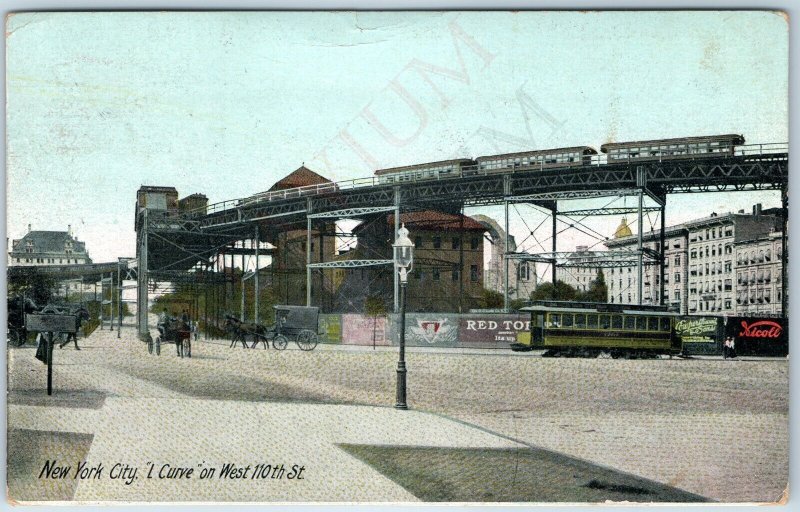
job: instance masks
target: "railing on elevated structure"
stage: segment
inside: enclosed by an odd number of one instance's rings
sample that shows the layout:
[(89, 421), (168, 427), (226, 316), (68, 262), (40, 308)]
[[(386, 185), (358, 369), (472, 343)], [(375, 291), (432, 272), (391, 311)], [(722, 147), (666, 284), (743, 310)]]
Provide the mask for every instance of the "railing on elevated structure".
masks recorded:
[(695, 160), (703, 160), (728, 156), (743, 157), (782, 155), (788, 153), (788, 143), (767, 143), (736, 146), (732, 155), (723, 153), (718, 155), (705, 153), (678, 155), (670, 157), (640, 157), (624, 160), (614, 159), (610, 163), (606, 154), (587, 155), (582, 161), (574, 164), (555, 167), (545, 167), (544, 163), (492, 169), (486, 168), (481, 169), (476, 165), (463, 167), (461, 172), (432, 176), (423, 176), (412, 173), (401, 182), (388, 182), (385, 176), (377, 176), (312, 185), (275, 191), (262, 192), (245, 198), (229, 200), (211, 204), (206, 207), (180, 213), (185, 218), (197, 218), (245, 207), (250, 207), (272, 201), (294, 199), (324, 195), (344, 191), (379, 186), (392, 186), (399, 183), (406, 184), (411, 183), (459, 179), (465, 177), (476, 177), (539, 170), (555, 170), (560, 171), (627, 163), (644, 163)]

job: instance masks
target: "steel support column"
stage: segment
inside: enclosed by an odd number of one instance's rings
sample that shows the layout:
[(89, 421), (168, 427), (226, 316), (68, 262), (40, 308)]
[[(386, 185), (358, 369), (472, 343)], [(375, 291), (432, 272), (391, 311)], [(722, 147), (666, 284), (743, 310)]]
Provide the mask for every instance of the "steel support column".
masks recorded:
[[(558, 205), (557, 200), (553, 203), (552, 214), (552, 251), (555, 255), (557, 251), (557, 223)], [(556, 259), (554, 258), (551, 265), (551, 278), (553, 286), (553, 300), (556, 296), (557, 266)]]
[(638, 217), (637, 256), (637, 274), (638, 278), (637, 289), (638, 294), (637, 301), (638, 305), (642, 305), (643, 301), (643, 214), (643, 201), (645, 182), (643, 167), (639, 166), (637, 169), (637, 185), (639, 186), (638, 201)]
[(137, 297), (138, 333), (141, 340), (146, 341), (149, 337), (148, 314), (148, 232), (148, 212), (145, 208), (142, 213), (143, 218), (142, 221), (141, 236), (137, 266), (137, 278), (138, 276)]
[(312, 262), (311, 255), (311, 239), (312, 219), (310, 215), (313, 213), (312, 208), (312, 202), (310, 198), (307, 201), (307, 216), (306, 251), (306, 306), (311, 307), (312, 289), (311, 278), (312, 270), (310, 266)]
[(122, 310), (122, 304), (123, 282), (120, 263), (118, 261), (117, 278), (116, 280), (117, 284), (117, 316), (118, 320), (117, 336), (118, 340), (121, 336), (121, 329), (123, 317)]
[(505, 238), (503, 251), (504, 277), (503, 295), (504, 301), (504, 310), (507, 312), (509, 308), (509, 269), (510, 263), (508, 257), (509, 253), (511, 252), (509, 248), (510, 237), (509, 232), (509, 197), (511, 194), (509, 177), (507, 175), (503, 177), (504, 201), (504, 222)]
[[(781, 266), (781, 315), (785, 320), (788, 316), (788, 293), (789, 287), (787, 282), (788, 274), (788, 268), (787, 270), (788, 260), (787, 232), (788, 226), (788, 184), (781, 188), (782, 214), (782, 224), (781, 245), (782, 249)], [(788, 331), (788, 321), (785, 324)]]
[[(665, 268), (667, 261), (665, 236), (666, 224), (665, 220), (666, 202), (666, 197), (663, 205), (661, 205), (660, 218), (660, 233), (661, 261), (660, 268), (659, 303), (661, 305), (665, 305), (664, 295), (665, 289)], [(685, 264), (688, 262), (684, 261), (681, 263)]]
[(254, 323), (259, 324), (259, 252), (260, 238), (258, 224), (255, 227), (255, 264), (254, 287)]
[[(240, 317), (240, 322), (245, 322), (245, 255), (242, 251), (241, 258), (241, 277), (240, 284), (241, 288)], [(242, 249), (244, 249), (244, 240), (241, 241)]]

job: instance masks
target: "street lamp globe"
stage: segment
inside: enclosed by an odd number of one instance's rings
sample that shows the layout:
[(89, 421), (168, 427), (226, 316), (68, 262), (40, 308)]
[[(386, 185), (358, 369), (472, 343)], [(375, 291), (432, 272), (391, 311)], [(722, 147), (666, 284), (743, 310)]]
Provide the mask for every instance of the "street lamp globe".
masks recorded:
[(397, 233), (397, 237), (393, 246), (394, 256), (394, 260), (396, 267), (400, 274), (401, 280), (405, 282), (408, 274), (412, 271), (414, 244), (408, 237), (409, 231), (405, 228), (403, 224)]

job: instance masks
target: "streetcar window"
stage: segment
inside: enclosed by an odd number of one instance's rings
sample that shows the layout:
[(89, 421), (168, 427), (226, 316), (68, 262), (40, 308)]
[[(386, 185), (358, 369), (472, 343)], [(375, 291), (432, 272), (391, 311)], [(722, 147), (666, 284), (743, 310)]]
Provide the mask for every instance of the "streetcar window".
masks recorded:
[(646, 317), (637, 317), (636, 320), (636, 330), (638, 331), (642, 331), (646, 330)]
[(591, 315), (587, 315), (587, 324), (588, 328), (592, 329), (596, 329), (598, 326), (598, 316), (593, 314)]
[(610, 327), (610, 319), (609, 315), (600, 315), (600, 328), (603, 329), (609, 329)]
[(573, 315), (571, 314), (563, 314), (562, 316), (563, 324), (562, 322), (563, 327), (572, 327), (573, 325)]
[(549, 318), (549, 322), (548, 327), (555, 328), (557, 328), (561, 326), (561, 315), (559, 314), (551, 314), (547, 317)]
[(617, 329), (621, 329), (622, 327), (623, 319), (621, 315), (612, 315), (611, 319), (612, 321), (612, 328)]
[(635, 317), (629, 315), (624, 317), (624, 328), (627, 330), (635, 330)]
[(665, 317), (660, 318), (661, 327), (661, 331), (670, 331), (670, 319)]
[(582, 314), (576, 314), (575, 317), (575, 326), (578, 328), (585, 328), (586, 326), (586, 315)]
[(648, 330), (653, 331), (657, 331), (658, 329), (658, 320), (660, 320), (656, 317), (648, 317)]

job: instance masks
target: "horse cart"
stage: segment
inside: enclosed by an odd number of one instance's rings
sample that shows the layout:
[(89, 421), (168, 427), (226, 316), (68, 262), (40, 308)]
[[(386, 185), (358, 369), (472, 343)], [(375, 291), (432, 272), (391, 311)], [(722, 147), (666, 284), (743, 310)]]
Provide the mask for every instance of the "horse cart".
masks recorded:
[(273, 347), (279, 350), (283, 350), (287, 347), (290, 340), (294, 341), (301, 350), (308, 351), (312, 350), (318, 345), (318, 330), (319, 308), (299, 306), (278, 305), (274, 306), (276, 323), (271, 328), (271, 332), (274, 333), (272, 341)]
[(253, 341), (251, 348), (255, 348), (260, 341), (267, 348), (270, 341), (275, 349), (282, 350), (287, 348), (289, 341), (294, 341), (301, 350), (308, 351), (312, 350), (318, 345), (318, 332), (319, 308), (313, 307), (282, 305), (275, 305), (275, 323), (270, 326), (243, 323), (231, 315), (226, 315), (226, 329), (232, 333), (232, 348), (237, 341), (242, 341), (243, 347), (247, 346), (245, 340), (247, 336), (252, 337)]
[(160, 335), (153, 341), (151, 338), (148, 342), (148, 351), (151, 355), (155, 351), (156, 355), (160, 355), (161, 348), (161, 344), (172, 343), (176, 345), (177, 355), (182, 358), (185, 357), (191, 357), (191, 330), (189, 325), (179, 319), (171, 318), (164, 323), (159, 325)]

